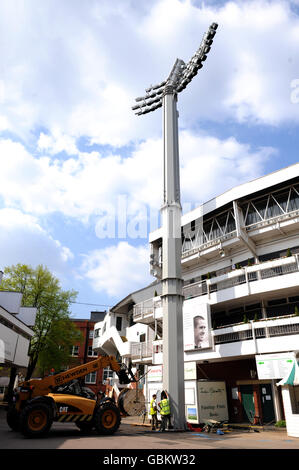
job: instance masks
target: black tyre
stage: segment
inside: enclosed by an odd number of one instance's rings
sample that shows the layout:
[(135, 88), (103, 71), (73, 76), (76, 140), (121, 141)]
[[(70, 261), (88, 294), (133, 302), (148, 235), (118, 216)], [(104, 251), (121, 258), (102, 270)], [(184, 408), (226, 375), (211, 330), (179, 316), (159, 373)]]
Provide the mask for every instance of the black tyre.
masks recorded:
[(29, 437), (41, 437), (46, 435), (50, 429), (53, 421), (53, 413), (51, 408), (48, 404), (40, 402), (41, 403), (34, 403), (27, 405), (21, 413), (20, 420), (20, 430), (24, 436)]
[(98, 408), (95, 414), (94, 423), (97, 433), (100, 434), (110, 435), (117, 431), (119, 427), (121, 421), (120, 412), (116, 406), (111, 403), (105, 405)]
[(20, 419), (20, 415), (18, 411), (16, 409), (14, 405), (11, 406), (10, 405), (7, 411), (7, 418), (6, 416), (8, 426), (14, 431), (18, 431), (19, 429)]

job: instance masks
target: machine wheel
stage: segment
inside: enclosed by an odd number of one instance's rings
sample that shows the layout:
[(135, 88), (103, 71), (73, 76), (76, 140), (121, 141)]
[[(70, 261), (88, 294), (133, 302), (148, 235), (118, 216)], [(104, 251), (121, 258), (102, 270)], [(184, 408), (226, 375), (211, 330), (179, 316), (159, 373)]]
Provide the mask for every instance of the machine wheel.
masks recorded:
[(52, 424), (53, 420), (53, 416), (52, 409), (45, 403), (34, 403), (27, 405), (21, 413), (20, 420), (20, 429), (24, 436), (29, 437), (41, 437), (47, 434)]
[(120, 412), (116, 406), (110, 403), (103, 406), (99, 407), (95, 414), (94, 423), (96, 430), (99, 434), (104, 434), (108, 435), (112, 434), (118, 430), (121, 421)]
[(10, 406), (9, 407), (7, 413), (7, 418), (6, 416), (8, 426), (14, 431), (18, 431), (19, 429), (20, 419), (20, 415), (18, 411), (16, 409), (14, 405)]

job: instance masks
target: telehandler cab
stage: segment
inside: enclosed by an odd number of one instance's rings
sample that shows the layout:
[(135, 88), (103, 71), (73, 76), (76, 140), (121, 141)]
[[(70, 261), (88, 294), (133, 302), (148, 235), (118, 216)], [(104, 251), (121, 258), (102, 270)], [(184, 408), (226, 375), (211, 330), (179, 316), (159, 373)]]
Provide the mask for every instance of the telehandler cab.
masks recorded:
[(40, 379), (31, 379), (20, 383), (18, 391), (14, 394), (13, 401), (9, 406), (7, 413), (7, 422), (12, 430), (21, 432), (25, 437), (36, 437), (45, 436), (50, 429), (53, 422), (74, 422), (82, 431), (90, 431), (94, 428), (98, 434), (113, 434), (119, 427), (121, 419), (121, 414), (118, 407), (111, 398), (98, 396), (94, 398), (85, 390), (75, 380), (99, 369), (109, 367), (117, 373), (121, 385), (136, 381), (131, 371), (117, 362), (115, 356), (100, 356), (95, 360), (78, 366), (63, 372)]

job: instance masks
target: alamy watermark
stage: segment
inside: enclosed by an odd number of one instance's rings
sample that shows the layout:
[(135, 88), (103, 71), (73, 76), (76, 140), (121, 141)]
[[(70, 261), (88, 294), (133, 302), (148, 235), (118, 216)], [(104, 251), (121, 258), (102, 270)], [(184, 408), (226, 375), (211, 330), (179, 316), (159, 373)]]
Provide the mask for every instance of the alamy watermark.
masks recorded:
[[(132, 202), (126, 195), (119, 195), (114, 204), (107, 204), (101, 208), (95, 227), (95, 232), (98, 238), (103, 239), (148, 239), (149, 234), (162, 226), (161, 210), (144, 204)], [(200, 205), (187, 202), (182, 203), (182, 214), (189, 212)]]

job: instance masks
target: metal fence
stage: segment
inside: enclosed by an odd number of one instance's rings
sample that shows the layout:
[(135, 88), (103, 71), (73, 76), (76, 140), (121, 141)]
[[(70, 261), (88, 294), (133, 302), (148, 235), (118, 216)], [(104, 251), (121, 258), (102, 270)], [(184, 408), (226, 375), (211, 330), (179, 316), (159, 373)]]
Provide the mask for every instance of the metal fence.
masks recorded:
[(247, 271), (247, 268), (240, 269), (240, 274), (218, 282), (212, 282), (209, 286), (206, 281), (202, 281), (192, 284), (183, 287), (183, 292), (186, 299), (203, 295), (223, 290), (228, 288), (232, 288), (239, 285), (260, 280), (292, 273), (299, 271), (297, 261), (286, 264), (281, 264), (281, 265), (269, 268), (262, 265), (257, 265), (257, 269), (254, 271)]
[[(297, 323), (288, 323), (279, 325), (267, 326), (257, 326), (257, 321), (253, 325), (248, 323), (248, 329), (240, 331), (236, 331), (222, 334), (216, 334), (214, 337), (214, 344), (222, 344), (234, 342), (247, 340), (251, 340), (255, 337), (257, 339), (268, 337), (292, 335), (299, 334), (299, 318)], [(253, 327), (254, 329), (254, 336), (253, 333)]]

